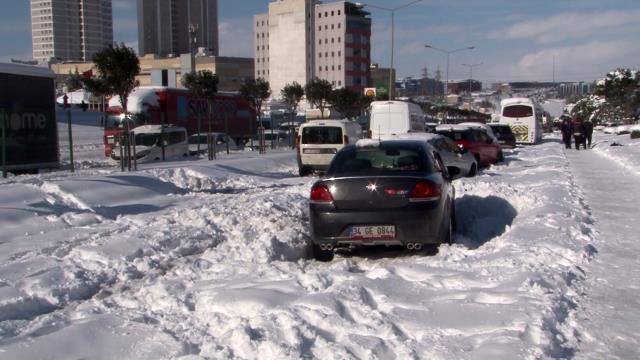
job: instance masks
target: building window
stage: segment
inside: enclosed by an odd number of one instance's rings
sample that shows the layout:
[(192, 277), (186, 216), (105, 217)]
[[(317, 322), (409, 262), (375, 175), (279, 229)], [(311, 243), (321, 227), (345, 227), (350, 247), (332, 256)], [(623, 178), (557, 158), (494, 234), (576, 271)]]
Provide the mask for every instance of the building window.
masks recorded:
[(332, 65), (331, 68), (332, 71), (335, 71), (335, 66)]
[(323, 44), (322, 43), (322, 39), (319, 40), (319, 45)]
[(334, 43), (334, 38), (331, 38), (331, 43)]
[(328, 25), (325, 25), (325, 30), (328, 30)]
[(341, 27), (341, 23), (338, 23), (337, 26), (339, 30)]
[(341, 37), (338, 37), (338, 43), (342, 42), (341, 41)]
[(335, 57), (335, 53), (333, 52), (331, 52), (331, 57)]
[(320, 17), (321, 19), (322, 15), (319, 11), (318, 16), (319, 19)]
[(337, 14), (338, 16), (341, 15), (341, 10), (338, 10)]
[(325, 52), (325, 57), (328, 57), (328, 52)]
[(331, 24), (331, 28), (333, 31), (334, 27), (334, 24)]
[(318, 29), (320, 32), (322, 30), (322, 26), (319, 26)]
[(325, 12), (325, 17), (328, 17), (328, 12)]
[(334, 11), (331, 11), (331, 16), (334, 16)]
[(338, 65), (338, 70), (341, 70), (341, 65)]
[(342, 86), (341, 80), (338, 81), (338, 86)]
[(319, 54), (319, 58), (322, 58), (322, 54), (321, 51)]
[(341, 57), (341, 51), (338, 51), (338, 57)]
[(322, 70), (322, 66), (319, 67), (319, 72), (323, 71)]
[(328, 39), (325, 39), (325, 44), (328, 44)]
[(334, 79), (332, 82), (333, 87), (334, 86), (336, 85), (336, 81)]

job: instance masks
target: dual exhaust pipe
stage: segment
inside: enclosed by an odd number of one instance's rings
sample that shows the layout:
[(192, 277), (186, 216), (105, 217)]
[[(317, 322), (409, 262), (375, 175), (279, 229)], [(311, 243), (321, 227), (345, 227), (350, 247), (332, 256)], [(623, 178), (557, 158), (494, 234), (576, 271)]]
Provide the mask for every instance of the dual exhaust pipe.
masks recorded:
[(333, 250), (333, 245), (331, 244), (320, 244), (319, 246), (321, 250), (325, 251), (329, 251)]

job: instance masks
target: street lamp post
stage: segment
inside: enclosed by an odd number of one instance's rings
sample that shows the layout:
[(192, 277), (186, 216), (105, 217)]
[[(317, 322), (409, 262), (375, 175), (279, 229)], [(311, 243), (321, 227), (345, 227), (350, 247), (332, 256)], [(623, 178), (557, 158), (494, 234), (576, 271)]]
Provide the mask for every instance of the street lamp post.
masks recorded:
[(473, 75), (473, 67), (483, 65), (483, 64), (481, 61), (480, 63), (472, 64), (461, 64), (461, 65), (469, 68), (470, 69), (469, 86), (468, 85), (469, 94), (471, 94), (471, 84)]
[(391, 44), (389, 76), (389, 87), (388, 92), (389, 100), (395, 100), (395, 86), (393, 78), (394, 64), (394, 50), (395, 16), (395, 11), (402, 9), (419, 2), (424, 0), (414, 0), (403, 5), (392, 8), (388, 8), (384, 7), (357, 2), (356, 6), (362, 7), (366, 6), (382, 10), (389, 11), (391, 14)]
[(445, 97), (448, 95), (448, 91), (449, 69), (449, 64), (450, 54), (457, 52), (468, 50), (471, 50), (475, 48), (475, 46), (471, 46), (463, 48), (461, 48), (453, 50), (448, 50), (442, 49), (426, 44), (424, 46), (431, 49), (442, 52), (446, 54), (446, 79), (444, 87), (444, 91), (443, 93)]

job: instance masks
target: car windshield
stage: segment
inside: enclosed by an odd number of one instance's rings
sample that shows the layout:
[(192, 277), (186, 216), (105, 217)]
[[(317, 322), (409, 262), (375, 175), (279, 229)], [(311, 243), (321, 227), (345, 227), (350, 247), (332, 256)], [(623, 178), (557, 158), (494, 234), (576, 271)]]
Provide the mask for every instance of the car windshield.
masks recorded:
[(382, 144), (380, 147), (348, 147), (339, 152), (331, 163), (328, 174), (333, 176), (347, 174), (370, 175), (398, 174), (404, 172), (411, 172), (430, 173), (432, 170), (429, 160), (420, 148), (416, 146), (403, 146), (393, 145), (391, 146)]
[(342, 130), (340, 127), (320, 126), (310, 126), (303, 128), (302, 134), (302, 144), (339, 144), (343, 143), (342, 134)]

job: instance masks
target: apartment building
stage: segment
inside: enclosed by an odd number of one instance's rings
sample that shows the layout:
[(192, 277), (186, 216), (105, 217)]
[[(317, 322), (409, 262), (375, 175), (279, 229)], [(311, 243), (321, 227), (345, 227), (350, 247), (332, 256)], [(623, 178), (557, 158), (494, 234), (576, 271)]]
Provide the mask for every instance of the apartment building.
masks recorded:
[(32, 33), (33, 59), (41, 63), (46, 63), (53, 59), (61, 61), (90, 61), (94, 54), (113, 44), (112, 5), (112, 0), (30, 0)]
[(195, 48), (204, 48), (209, 53), (216, 57), (219, 53), (218, 10), (217, 0), (138, 0), (137, 4), (138, 14), (138, 31), (139, 51), (140, 55), (151, 54), (162, 56), (185, 54), (191, 52), (190, 39), (190, 25), (195, 26), (196, 43)]
[(315, 12), (316, 24), (315, 34), (316, 48), (315, 60), (316, 66), (316, 77), (327, 80), (337, 88), (345, 87), (360, 93), (372, 83), (370, 70), (371, 58), (371, 47), (370, 43), (371, 31), (371, 20), (368, 12), (362, 10), (362, 7), (349, 2), (335, 2), (316, 6)]
[(304, 86), (308, 81), (316, 77), (329, 81), (337, 88), (346, 87), (359, 92), (371, 83), (369, 67), (371, 56), (370, 46), (371, 28), (371, 20), (361, 6), (346, 1), (342, 1), (325, 4), (314, 0), (277, 0), (269, 4), (269, 13), (254, 15), (254, 41), (255, 77), (269, 80), (274, 97), (279, 97), (281, 88), (295, 81)]

